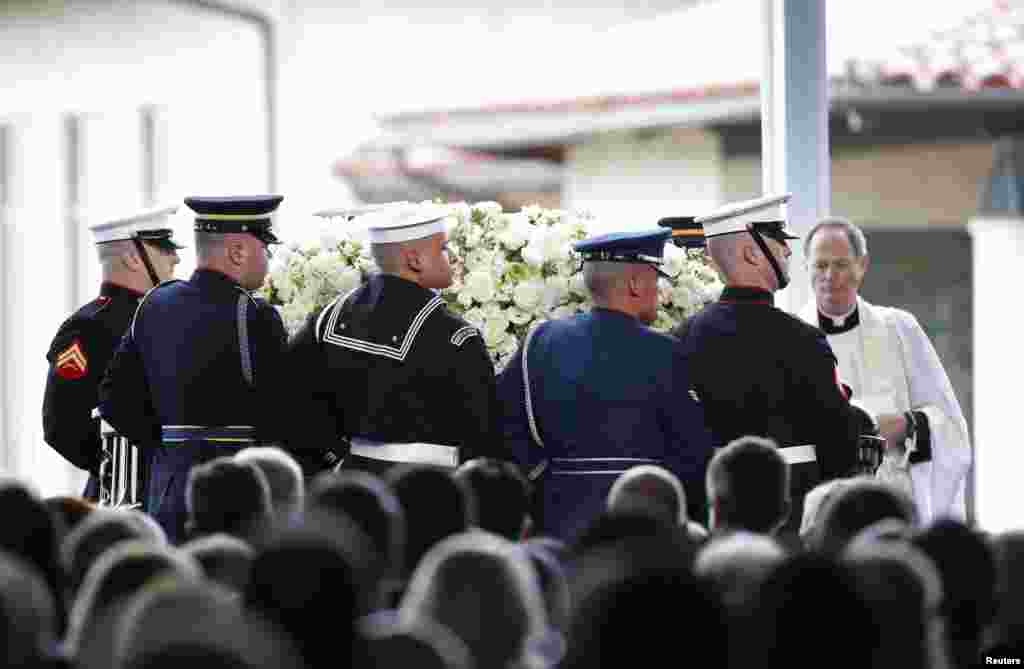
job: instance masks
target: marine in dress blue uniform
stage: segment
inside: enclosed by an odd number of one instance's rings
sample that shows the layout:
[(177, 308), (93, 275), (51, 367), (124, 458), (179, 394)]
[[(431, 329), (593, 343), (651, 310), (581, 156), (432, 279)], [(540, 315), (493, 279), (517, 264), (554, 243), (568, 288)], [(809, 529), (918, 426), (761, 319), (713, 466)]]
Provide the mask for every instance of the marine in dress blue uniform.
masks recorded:
[[(668, 229), (603, 235), (577, 243), (574, 248), (582, 255), (588, 284), (598, 306), (583, 314), (544, 322), (534, 327), (498, 378), (498, 391), (503, 411), (503, 431), (508, 447), (540, 488), (536, 511), (540, 533), (570, 539), (604, 509), (609, 490), (618, 476), (632, 466), (657, 464), (669, 469), (683, 482), (692, 518), (704, 518), (704, 474), (713, 451), (701, 407), (691, 395), (687, 360), (677, 340), (648, 328), (657, 310), (657, 276)], [(620, 290), (637, 290), (631, 299), (636, 306), (621, 310), (600, 296), (600, 273), (618, 278)]]
[(154, 450), (147, 500), (150, 511), (175, 543), (184, 539), (186, 481), (192, 466), (257, 443), (275, 442), (296, 436), (302, 425), (285, 425), (287, 390), (282, 384), (287, 333), (276, 309), (249, 292), (261, 286), (266, 274), (270, 245), (279, 243), (272, 230), (271, 216), (282, 200), (281, 196), (189, 198), (184, 201), (196, 214), (195, 224), (198, 268), (187, 281), (167, 281), (150, 291), (142, 301), (101, 386), (101, 414), (121, 433), (138, 442), (162, 444)]
[(90, 226), (103, 266), (103, 278), (97, 298), (84, 305), (62, 323), (51, 343), (46, 356), (49, 366), (42, 410), (42, 417), (45, 441), (72, 464), (90, 474), (82, 496), (99, 502), (101, 449), (99, 419), (91, 416), (97, 406), (99, 383), (144, 292), (170, 276), (177, 261), (177, 249), (184, 248), (175, 243), (168, 219), (178, 208), (173, 206), (151, 209)]
[[(365, 228), (376, 257), (390, 265), (347, 294), (341, 295), (325, 308), (313, 313), (289, 344), (289, 368), (310, 390), (309, 403), (321, 418), (306, 418), (311, 425), (319, 425), (325, 440), (349, 439), (352, 447), (342, 466), (380, 473), (397, 463), (415, 463), (451, 467), (476, 456), (504, 457), (497, 425), (494, 368), (479, 331), (447, 308), (437, 290), (449, 286), (451, 277), (445, 246), (449, 213), (444, 207), (398, 203), (355, 218), (355, 225)], [(430, 270), (422, 271), (410, 266), (406, 254), (412, 252), (431, 259)]]
[[(751, 435), (771, 438), (778, 444), (790, 465), (794, 507), (787, 527), (792, 530), (801, 518), (803, 494), (819, 481), (856, 473), (859, 436), (876, 430), (868, 414), (851, 405), (838, 377), (835, 357), (822, 331), (773, 306), (773, 292), (787, 285), (788, 240), (796, 238), (787, 232), (781, 208), (790, 197), (785, 194), (732, 204), (694, 221), (702, 226), (710, 248), (726, 278), (726, 286), (720, 298), (673, 330), (691, 354), (690, 379), (700, 399), (717, 448), (736, 438)], [(734, 243), (753, 241), (746, 251), (729, 250), (714, 239), (727, 237)], [(756, 269), (746, 261), (747, 253), (761, 263)]]

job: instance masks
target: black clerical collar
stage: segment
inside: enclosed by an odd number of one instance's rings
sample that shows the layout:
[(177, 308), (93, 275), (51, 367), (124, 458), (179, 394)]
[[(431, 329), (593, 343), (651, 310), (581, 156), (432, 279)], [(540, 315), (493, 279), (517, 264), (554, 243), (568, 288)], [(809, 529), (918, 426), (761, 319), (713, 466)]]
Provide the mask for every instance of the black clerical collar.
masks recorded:
[(764, 304), (773, 305), (774, 301), (772, 293), (761, 288), (745, 286), (726, 286), (722, 292), (719, 301), (729, 303), (743, 303)]
[(859, 311), (856, 304), (851, 312), (842, 317), (833, 317), (823, 313), (819, 309), (818, 314), (819, 325), (826, 335), (835, 335), (847, 332), (859, 325)]

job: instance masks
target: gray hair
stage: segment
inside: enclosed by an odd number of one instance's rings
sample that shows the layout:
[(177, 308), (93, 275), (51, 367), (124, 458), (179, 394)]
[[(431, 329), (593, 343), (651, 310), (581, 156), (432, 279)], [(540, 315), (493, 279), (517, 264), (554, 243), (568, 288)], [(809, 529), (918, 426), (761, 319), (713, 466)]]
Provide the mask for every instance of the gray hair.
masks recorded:
[(821, 229), (827, 227), (842, 230), (846, 235), (851, 249), (855, 257), (861, 258), (867, 255), (868, 251), (866, 238), (861, 228), (845, 218), (839, 217), (827, 217), (818, 221), (807, 234), (804, 240), (805, 253), (809, 249), (814, 235)]
[(132, 253), (136, 250), (134, 245), (131, 241), (125, 240), (119, 240), (117, 241), (107, 242), (101, 243), (96, 246), (98, 259), (101, 265), (106, 269), (110, 268), (115, 260), (126, 254)]
[(609, 261), (587, 261), (583, 265), (584, 283), (591, 296), (596, 300), (600, 298), (606, 298), (620, 285), (628, 278), (629, 263)]
[(198, 260), (205, 261), (220, 253), (224, 246), (226, 238), (223, 234), (195, 231), (195, 237), (196, 255)]

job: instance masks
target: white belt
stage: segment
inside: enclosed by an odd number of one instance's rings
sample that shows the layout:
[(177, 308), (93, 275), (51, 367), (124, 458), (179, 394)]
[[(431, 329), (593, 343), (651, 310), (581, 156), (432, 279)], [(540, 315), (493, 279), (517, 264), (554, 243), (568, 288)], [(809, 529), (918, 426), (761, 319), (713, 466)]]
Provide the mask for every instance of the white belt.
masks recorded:
[(778, 449), (779, 452), (790, 465), (794, 465), (809, 462), (814, 462), (817, 460), (816, 455), (816, 449), (814, 445), (797, 445)]
[(351, 438), (350, 454), (377, 460), (405, 463), (434, 465), (454, 468), (458, 466), (458, 451), (457, 447), (428, 443), (392, 443), (378, 442), (361, 438)]

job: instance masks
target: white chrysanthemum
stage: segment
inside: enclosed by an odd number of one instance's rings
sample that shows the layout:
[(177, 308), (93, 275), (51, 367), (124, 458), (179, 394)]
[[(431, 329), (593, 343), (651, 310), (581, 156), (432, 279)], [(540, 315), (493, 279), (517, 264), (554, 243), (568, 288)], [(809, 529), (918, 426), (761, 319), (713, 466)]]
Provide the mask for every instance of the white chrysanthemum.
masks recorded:
[(290, 279), (289, 273), (286, 268), (280, 268), (270, 274), (270, 280), (280, 299), (283, 303), (287, 303), (291, 301), (295, 294), (295, 285)]
[(540, 304), (545, 285), (543, 281), (538, 279), (528, 279), (518, 284), (513, 290), (513, 299), (516, 306), (527, 312), (532, 313)]
[(489, 271), (483, 270), (477, 270), (471, 272), (465, 276), (462, 292), (467, 293), (475, 300), (481, 303), (487, 303), (494, 299), (496, 290), (494, 277)]
[[(456, 299), (458, 303), (464, 307), (468, 308), (473, 305), (473, 298), (471, 294), (460, 286), (456, 290)], [(456, 288), (453, 283), (453, 288)]]
[(519, 341), (514, 337), (510, 336), (505, 339), (503, 343), (498, 346), (498, 353), (503, 356), (510, 356), (515, 353), (519, 346)]

